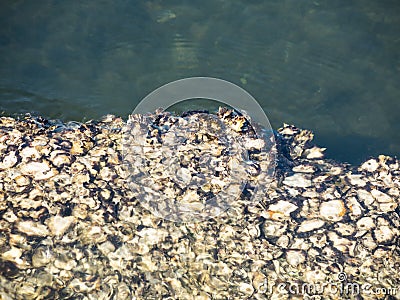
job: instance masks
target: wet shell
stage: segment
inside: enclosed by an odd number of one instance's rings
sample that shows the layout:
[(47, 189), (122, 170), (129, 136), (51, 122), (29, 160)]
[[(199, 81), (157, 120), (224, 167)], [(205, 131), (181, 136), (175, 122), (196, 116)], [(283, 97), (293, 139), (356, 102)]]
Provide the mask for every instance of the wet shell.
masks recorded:
[(32, 257), (32, 265), (37, 268), (48, 265), (52, 259), (53, 257), (53, 253), (50, 247), (46, 246), (40, 246), (35, 249), (34, 249)]

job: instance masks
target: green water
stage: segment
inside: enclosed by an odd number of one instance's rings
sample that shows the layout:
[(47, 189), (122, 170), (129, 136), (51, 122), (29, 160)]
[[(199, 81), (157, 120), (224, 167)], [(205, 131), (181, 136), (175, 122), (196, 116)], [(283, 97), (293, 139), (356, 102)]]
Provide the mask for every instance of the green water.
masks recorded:
[(244, 88), (258, 100), (268, 116), (273, 127), (278, 128), (283, 122), (314, 130), (319, 144), (328, 147), (328, 157), (355, 163), (377, 154), (399, 155), (400, 151), (400, 1), (368, 1), (332, 0), (317, 1), (287, 0), (262, 1), (256, 0), (150, 1), (29, 1), (3, 1), (0, 5), (0, 110), (9, 115), (30, 112), (64, 120), (87, 120), (111, 113), (126, 117), (140, 100), (155, 88), (174, 80), (191, 76), (209, 76), (228, 80)]

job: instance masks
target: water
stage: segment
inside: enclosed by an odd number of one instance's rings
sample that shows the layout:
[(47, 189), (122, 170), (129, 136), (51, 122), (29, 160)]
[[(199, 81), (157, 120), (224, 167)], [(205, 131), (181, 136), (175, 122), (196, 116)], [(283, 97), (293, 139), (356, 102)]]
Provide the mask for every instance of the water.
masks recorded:
[(247, 90), (259, 101), (275, 129), (285, 122), (315, 131), (317, 143), (328, 148), (327, 156), (343, 161), (358, 163), (370, 156), (381, 154), (398, 155), (400, 151), (400, 50), (400, 6), (397, 1), (351, 1), (347, 0), (323, 1), (274, 0), (132, 1), (16, 1), (1, 1), (0, 8), (0, 110), (7, 114), (32, 112), (51, 118), (66, 120), (89, 120), (110, 113), (126, 117), (143, 97), (156, 88), (171, 81), (190, 76), (203, 76), (218, 77), (235, 83)]

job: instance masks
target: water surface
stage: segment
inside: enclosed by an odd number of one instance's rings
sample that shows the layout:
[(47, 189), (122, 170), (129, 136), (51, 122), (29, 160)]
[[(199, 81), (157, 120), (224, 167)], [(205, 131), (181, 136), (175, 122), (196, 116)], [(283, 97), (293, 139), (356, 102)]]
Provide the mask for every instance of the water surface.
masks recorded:
[(111, 113), (126, 117), (143, 97), (156, 88), (171, 81), (191, 76), (219, 77), (239, 85), (251, 93), (260, 103), (269, 117), (273, 127), (278, 128), (283, 122), (314, 130), (319, 144), (328, 147), (328, 156), (344, 161), (358, 163), (370, 156), (381, 154), (399, 155), (400, 151), (400, 50), (400, 6), (398, 1), (343, 1), (250, 0), (158, 1), (33, 1), (1, 1), (0, 8), (0, 110), (9, 115), (32, 112), (48, 117), (66, 120), (87, 120)]

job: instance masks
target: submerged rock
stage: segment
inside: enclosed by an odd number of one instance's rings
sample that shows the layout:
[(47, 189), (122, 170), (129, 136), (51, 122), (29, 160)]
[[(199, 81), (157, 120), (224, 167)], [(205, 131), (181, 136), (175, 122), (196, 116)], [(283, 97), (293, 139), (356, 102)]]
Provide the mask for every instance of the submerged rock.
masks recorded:
[[(249, 179), (239, 198), (232, 203), (227, 211), (198, 223), (186, 222), (176, 223), (160, 218), (144, 208), (136, 190), (147, 186), (132, 187), (131, 176), (122, 162), (122, 134), (126, 124), (122, 119), (110, 115), (101, 120), (80, 124), (58, 124), (39, 118), (28, 117), (20, 120), (1, 117), (0, 125), (0, 299), (280, 299), (298, 299), (316, 294), (325, 299), (349, 298), (354, 299), (387, 299), (400, 298), (400, 213), (399, 209), (400, 171), (398, 160), (387, 156), (372, 158), (358, 167), (347, 165), (323, 158), (323, 149), (312, 144), (313, 133), (285, 124), (276, 134), (277, 167), (269, 186), (260, 177), (271, 162), (256, 149), (264, 145), (258, 138), (245, 138), (250, 131), (244, 121), (226, 110), (214, 117), (206, 131), (199, 125), (188, 140), (180, 129), (190, 126), (190, 120), (200, 120), (196, 112), (183, 118), (160, 112), (146, 117), (151, 119), (148, 135), (135, 139), (140, 143), (148, 143), (145, 149), (135, 148), (149, 164), (140, 171), (149, 172), (154, 179), (150, 190), (169, 193), (188, 207), (201, 210), (204, 202), (199, 201), (221, 191), (233, 196), (241, 186), (232, 184), (225, 190), (227, 174), (230, 169), (244, 167), (250, 170), (239, 174)], [(242, 138), (251, 156), (242, 166), (234, 156), (226, 160), (228, 146), (218, 142), (212, 132), (222, 124), (231, 135), (224, 141), (230, 146), (230, 137)], [(172, 133), (179, 136), (184, 145), (172, 151), (160, 153), (156, 145), (175, 142)], [(180, 167), (173, 170), (163, 169), (159, 163), (163, 155), (172, 160), (179, 158)], [(348, 294), (333, 293), (328, 285), (356, 284), (361, 290), (344, 290)], [(198, 143), (206, 154), (196, 163), (196, 151), (189, 147), (189, 142)], [(131, 116), (137, 126), (143, 125), (144, 116)], [(251, 185), (258, 185), (257, 202), (249, 200), (255, 191)], [(303, 284), (316, 286), (313, 291), (301, 289)], [(201, 170), (211, 165), (217, 173)], [(183, 127), (170, 128), (178, 121)], [(165, 205), (154, 199), (155, 206)], [(125, 157), (130, 162), (138, 160)], [(199, 188), (184, 188), (188, 185)]]

